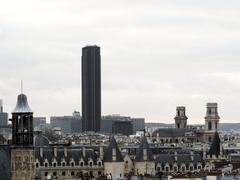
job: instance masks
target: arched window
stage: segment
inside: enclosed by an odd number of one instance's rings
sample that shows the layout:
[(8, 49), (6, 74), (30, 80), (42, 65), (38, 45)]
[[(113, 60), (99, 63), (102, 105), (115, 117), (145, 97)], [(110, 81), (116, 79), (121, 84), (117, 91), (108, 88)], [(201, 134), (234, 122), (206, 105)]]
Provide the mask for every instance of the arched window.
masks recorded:
[[(98, 165), (99, 166), (103, 165), (102, 164), (99, 160)], [(128, 161), (125, 162), (128, 163)]]
[(74, 162), (71, 162), (71, 167), (74, 167)]
[(89, 166), (92, 167), (93, 163), (91, 162), (90, 161)]
[(210, 122), (208, 122), (208, 130), (212, 130), (212, 123)]
[(66, 165), (66, 163), (64, 162), (62, 162), (62, 167), (65, 167)]
[(56, 167), (57, 165), (57, 163), (55, 161), (53, 164), (53, 167)]
[(36, 166), (37, 169), (39, 167), (39, 163), (37, 161)]

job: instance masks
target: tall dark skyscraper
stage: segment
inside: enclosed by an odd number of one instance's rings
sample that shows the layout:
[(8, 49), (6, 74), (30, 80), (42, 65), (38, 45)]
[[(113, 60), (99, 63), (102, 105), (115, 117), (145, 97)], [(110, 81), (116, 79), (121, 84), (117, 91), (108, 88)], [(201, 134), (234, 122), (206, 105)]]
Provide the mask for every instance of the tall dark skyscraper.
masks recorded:
[(93, 46), (87, 46), (83, 48), (82, 49), (82, 131), (96, 131), (94, 132), (100, 131), (101, 111), (101, 66), (100, 47), (99, 47), (95, 45)]

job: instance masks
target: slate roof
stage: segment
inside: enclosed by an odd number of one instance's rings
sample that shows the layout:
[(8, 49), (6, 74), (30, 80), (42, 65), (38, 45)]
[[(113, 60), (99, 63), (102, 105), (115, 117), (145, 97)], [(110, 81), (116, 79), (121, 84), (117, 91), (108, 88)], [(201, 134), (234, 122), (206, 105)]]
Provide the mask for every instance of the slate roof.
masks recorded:
[[(162, 163), (174, 163), (175, 161), (175, 155), (173, 154), (160, 154), (156, 157), (156, 161)], [(182, 162), (189, 163), (191, 162), (191, 155), (190, 153), (188, 154), (177, 154), (177, 161), (178, 163)], [(200, 154), (196, 153), (194, 153), (193, 156), (193, 163), (203, 162), (202, 156)]]
[[(105, 147), (104, 154), (104, 162), (123, 162), (123, 160), (124, 162), (123, 157), (120, 151), (116, 141), (113, 135), (110, 140), (109, 146), (106, 149)], [(112, 158), (112, 153), (113, 149), (116, 149), (116, 160), (114, 161)]]
[(159, 137), (184, 137), (185, 135), (185, 133), (187, 133), (191, 132), (196, 133), (196, 129), (182, 128), (160, 128), (156, 130), (155, 130), (152, 135), (154, 137), (158, 136), (156, 135), (159, 134)]
[(27, 97), (25, 94), (22, 94), (18, 95), (17, 103), (15, 108), (14, 109), (12, 113), (33, 113), (33, 112), (29, 106), (28, 104)]
[(5, 139), (3, 135), (0, 134), (0, 144), (4, 144), (7, 140)]
[[(151, 149), (150, 150), (149, 145), (146, 137), (144, 136), (141, 141), (139, 148), (137, 150), (135, 161), (139, 162), (146, 161), (152, 161), (154, 160), (153, 157)], [(148, 150), (147, 151), (147, 160), (144, 160), (143, 153), (144, 155), (144, 149)]]
[(48, 146), (49, 145), (49, 141), (48, 138), (41, 133), (39, 133), (35, 135), (34, 138), (34, 145), (35, 147), (44, 146)]
[(213, 155), (219, 155), (220, 153), (221, 144), (221, 140), (220, 140), (218, 132), (215, 132), (215, 134), (211, 145), (209, 150), (208, 154)]
[(11, 164), (10, 147), (7, 145), (3, 146), (0, 146), (0, 179), (3, 180), (10, 180), (11, 178)]
[(85, 165), (87, 165), (90, 158), (93, 160), (93, 164), (97, 165), (98, 156), (96, 152), (92, 149), (85, 149), (85, 157), (83, 154), (83, 149), (79, 147), (65, 147), (67, 151), (67, 156), (65, 156), (64, 151), (64, 146), (56, 147), (57, 152), (57, 156), (55, 158), (54, 153), (54, 147), (48, 146), (50, 147), (42, 147), (43, 151), (43, 155), (41, 158), (40, 150), (40, 146), (39, 148), (35, 148), (35, 158), (39, 160), (41, 166), (45, 165), (44, 164), (45, 159), (47, 159), (50, 164), (52, 163), (54, 158), (56, 159), (58, 167), (59, 166), (61, 166), (62, 159), (64, 158), (66, 162), (67, 165), (71, 165), (70, 164), (71, 159), (73, 159), (76, 165), (79, 165), (79, 162), (82, 158), (83, 160)]

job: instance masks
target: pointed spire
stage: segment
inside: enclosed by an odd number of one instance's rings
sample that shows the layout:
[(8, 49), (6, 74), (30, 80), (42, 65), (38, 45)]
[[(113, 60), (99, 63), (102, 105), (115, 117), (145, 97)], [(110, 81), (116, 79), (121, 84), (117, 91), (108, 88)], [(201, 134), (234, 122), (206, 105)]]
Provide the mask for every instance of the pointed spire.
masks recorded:
[(220, 155), (221, 151), (221, 140), (220, 140), (218, 132), (215, 132), (214, 138), (212, 144), (211, 145), (208, 153), (211, 155)]
[(152, 152), (149, 146), (149, 144), (146, 137), (144, 135), (141, 140), (141, 142), (139, 148), (138, 148), (136, 156), (135, 161), (141, 162), (142, 161), (151, 161), (155, 160), (153, 158)]
[(104, 155), (104, 161), (107, 162), (123, 162), (123, 157), (120, 151), (117, 143), (113, 135), (110, 139), (110, 141), (109, 145), (106, 149)]

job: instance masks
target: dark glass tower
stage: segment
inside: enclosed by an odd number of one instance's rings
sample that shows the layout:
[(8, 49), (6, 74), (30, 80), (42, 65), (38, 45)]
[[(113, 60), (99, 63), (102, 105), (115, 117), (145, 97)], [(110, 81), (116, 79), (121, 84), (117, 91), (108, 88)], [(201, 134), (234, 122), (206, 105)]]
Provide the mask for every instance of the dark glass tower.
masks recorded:
[(82, 131), (96, 131), (94, 132), (100, 131), (101, 111), (101, 66), (100, 47), (96, 46), (87, 46), (83, 48), (82, 49)]

